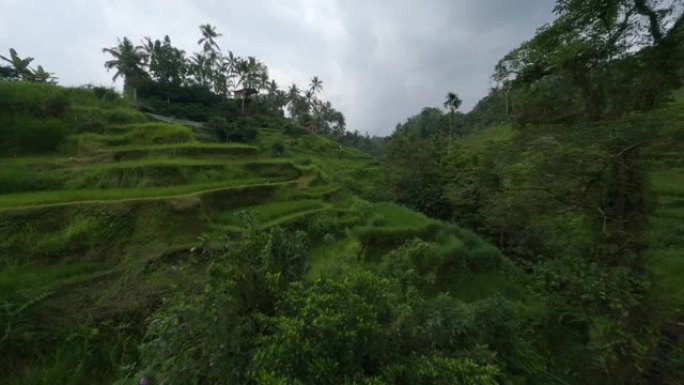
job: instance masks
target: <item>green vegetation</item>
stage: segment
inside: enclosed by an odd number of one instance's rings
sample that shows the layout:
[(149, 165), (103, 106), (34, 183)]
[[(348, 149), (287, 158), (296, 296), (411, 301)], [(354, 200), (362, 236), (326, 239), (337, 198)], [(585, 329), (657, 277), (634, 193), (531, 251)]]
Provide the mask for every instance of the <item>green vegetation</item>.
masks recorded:
[[(633, 0), (588, 1), (558, 0), (557, 19), (498, 62), (494, 76), (499, 85), (468, 114), (457, 112), (462, 100), (450, 91), (442, 110), (428, 107), (398, 126), (392, 136), (381, 141), (346, 132), (344, 116), (318, 97), (324, 84), (317, 76), (303, 92), (294, 84), (285, 92), (269, 79), (266, 65), (253, 57), (241, 58), (219, 48), (220, 33), (211, 24), (201, 25), (200, 51), (189, 58), (166, 37), (136, 46), (127, 38), (103, 52), (111, 56), (104, 66), (125, 79), (124, 98), (104, 88), (64, 88), (49, 83), (52, 76), (12, 50), (0, 72), (0, 352), (0, 382), (10, 384), (492, 384), (677, 384), (684, 378), (684, 154), (684, 67), (684, 14), (676, 3)], [(140, 112), (139, 108), (204, 122), (183, 121)]]
[(354, 181), (353, 170), (369, 169), (368, 173), (382, 173), (376, 160), (320, 136), (308, 135), (255, 115), (248, 124), (268, 124), (259, 130), (262, 136), (239, 144), (217, 143), (196, 128), (148, 121), (147, 117), (128, 106), (128, 102), (93, 88), (72, 89), (20, 82), (0, 82), (0, 96), (3, 122), (0, 179), (0, 281), (2, 293), (0, 350), (11, 359), (2, 361), (2, 383), (65, 383), (110, 382), (129, 373), (121, 365), (141, 359), (137, 347), (147, 327), (146, 316), (158, 308), (162, 299), (176, 292), (174, 287), (192, 291), (204, 284), (207, 253), (216, 253), (216, 241), (226, 234), (233, 238), (246, 233), (241, 217), (265, 230), (280, 225), (309, 229), (314, 243), (343, 234), (346, 227), (363, 221), (361, 212), (345, 207), (354, 196), (340, 191), (347, 185), (374, 196), (375, 185)]

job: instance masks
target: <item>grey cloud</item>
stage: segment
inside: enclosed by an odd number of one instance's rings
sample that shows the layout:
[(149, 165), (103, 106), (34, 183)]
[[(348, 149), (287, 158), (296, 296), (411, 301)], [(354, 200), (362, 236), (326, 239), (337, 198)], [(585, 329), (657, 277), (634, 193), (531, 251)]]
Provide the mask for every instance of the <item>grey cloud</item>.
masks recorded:
[(240, 55), (254, 55), (268, 64), (272, 76), (284, 87), (293, 82), (303, 85), (315, 74), (324, 80), (324, 96), (346, 114), (350, 129), (382, 135), (390, 134), (396, 124), (426, 106), (440, 106), (447, 91), (457, 91), (464, 100), (464, 111), (472, 108), (491, 86), (490, 75), (497, 60), (532, 35), (535, 29), (552, 19), (553, 0), (425, 0), (421, 1), (363, 0), (272, 0), (250, 1), (191, 0), (112, 1), (102, 0), (27, 1), (0, 0), (0, 52), (14, 46), (21, 54), (35, 57), (36, 61), (57, 74), (64, 85), (78, 85), (88, 83), (111, 84), (111, 76), (103, 67), (102, 47), (114, 45), (117, 37), (127, 36), (136, 40), (146, 36), (158, 37), (169, 34), (176, 45), (190, 52), (195, 51), (199, 24), (211, 22), (224, 34), (219, 43)]

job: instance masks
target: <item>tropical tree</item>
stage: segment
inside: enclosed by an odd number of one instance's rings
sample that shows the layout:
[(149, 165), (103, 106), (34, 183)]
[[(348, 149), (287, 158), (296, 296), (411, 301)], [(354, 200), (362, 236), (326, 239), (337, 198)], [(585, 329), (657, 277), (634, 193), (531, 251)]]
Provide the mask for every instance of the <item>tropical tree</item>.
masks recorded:
[(54, 83), (57, 78), (53, 75), (55, 74), (45, 71), (44, 68), (40, 65), (38, 65), (36, 71), (35, 69), (32, 73), (32, 79), (31, 81), (42, 83)]
[(308, 107), (309, 105), (306, 98), (301, 95), (301, 91), (296, 84), (292, 84), (288, 90), (287, 96), (288, 98), (288, 108), (290, 115), (293, 119), (298, 119), (303, 116), (308, 114)]
[(449, 92), (447, 95), (447, 99), (444, 103), (444, 106), (449, 109), (450, 115), (449, 138), (447, 154), (450, 154), (451, 145), (453, 133), (454, 119), (455, 114), (458, 109), (462, 103), (461, 99), (457, 95), (457, 94), (453, 92)]
[(204, 87), (210, 87), (214, 73), (211, 60), (208, 57), (201, 53), (194, 53), (192, 57), (189, 58), (188, 64), (190, 73), (193, 77), (195, 83)]
[(112, 69), (116, 70), (112, 80), (116, 81), (119, 77), (123, 77), (124, 81), (124, 94), (130, 96), (135, 100), (137, 97), (136, 86), (139, 81), (147, 76), (143, 68), (146, 61), (147, 55), (142, 47), (134, 45), (128, 38), (124, 37), (117, 46), (109, 48), (103, 48), (103, 53), (109, 54), (114, 58), (105, 62), (105, 67), (108, 71)]
[(26, 80), (24, 81), (41, 82), (52, 82), (56, 79), (52, 73), (45, 71), (42, 66), (38, 66), (36, 70), (33, 70), (30, 66), (34, 59), (31, 57), (21, 58), (15, 49), (10, 48), (9, 52), (11, 56), (7, 57), (0, 55), (0, 59), (6, 61), (10, 65), (5, 67), (0, 67), (0, 77), (4, 78)]
[(235, 79), (238, 75), (237, 70), (239, 63), (243, 60), (239, 57), (234, 55), (232, 51), (228, 51), (228, 54), (224, 56), (221, 56), (220, 70), (224, 75), (227, 82), (228, 88), (234, 88), (238, 85)]
[(31, 77), (32, 72), (30, 68), (30, 63), (35, 59), (31, 57), (21, 58), (15, 49), (11, 48), (9, 49), (10, 55), (11, 56), (7, 57), (0, 55), (0, 58), (9, 63), (11, 67), (17, 78), (20, 78), (26, 80)]
[(151, 76), (155, 80), (167, 90), (167, 99), (171, 86), (178, 86), (185, 81), (185, 76), (188, 71), (186, 63), (185, 52), (173, 46), (168, 34), (163, 41), (157, 40), (153, 41), (147, 36), (143, 41), (142, 47), (145, 52), (148, 59), (147, 65)]
[(223, 36), (223, 35), (217, 32), (215, 27), (208, 24), (200, 25), (200, 30), (202, 34), (202, 38), (198, 39), (198, 45), (203, 45), (204, 52), (209, 52), (214, 50), (220, 51), (220, 48), (216, 42), (216, 38)]
[(239, 60), (236, 68), (238, 80), (237, 85), (240, 85), (245, 88), (260, 90), (265, 88), (268, 82), (268, 69), (266, 65), (252, 56), (251, 56), (246, 59)]
[(282, 113), (282, 109), (288, 102), (288, 97), (285, 91), (279, 89), (277, 82), (275, 80), (271, 80), (268, 84), (267, 88), (267, 92), (263, 99), (271, 108)]
[(310, 86), (309, 89), (313, 95), (322, 91), (323, 87), (323, 82), (316, 76), (314, 76), (311, 80)]
[(511, 92), (518, 121), (522, 123), (551, 121), (558, 122), (581, 119), (596, 121), (612, 116), (617, 117), (623, 112), (635, 108), (649, 108), (664, 100), (669, 91), (682, 85), (681, 64), (684, 39), (681, 32), (684, 27), (684, 9), (675, 1), (633, 0), (557, 0), (556, 10), (558, 17), (554, 22), (541, 28), (533, 38), (508, 54), (497, 64), (494, 79)]

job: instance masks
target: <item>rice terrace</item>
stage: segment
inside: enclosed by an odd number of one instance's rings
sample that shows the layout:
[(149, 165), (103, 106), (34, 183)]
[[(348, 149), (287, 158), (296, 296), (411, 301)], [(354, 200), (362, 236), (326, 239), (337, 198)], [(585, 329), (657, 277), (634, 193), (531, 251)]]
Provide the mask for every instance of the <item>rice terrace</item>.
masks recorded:
[[(106, 81), (74, 83), (80, 70), (59, 65), (58, 50), (30, 53), (0, 28), (0, 384), (366, 384), (560, 385), (684, 384), (684, 4), (679, 0), (544, 0), (546, 22), (529, 28), (541, 3), (521, 2), (518, 13), (502, 0), (455, 5), (439, 0), (423, 4), (307, 2), (298, 5), (242, 4), (246, 21), (218, 22), (204, 7), (236, 11), (237, 4), (179, 2), (178, 10), (210, 19), (186, 34), (145, 37), (143, 32), (158, 26), (151, 16), (149, 29), (131, 27), (129, 36), (98, 44), (100, 65), (91, 72), (85, 59), (71, 64)], [(524, 18), (526, 31), (515, 29), (515, 45), (500, 53), (481, 35), (482, 51), (498, 53), (480, 87), (483, 97), (471, 101), (476, 75), (462, 72), (483, 64), (477, 54), (460, 57), (474, 64), (454, 70), (426, 54), (429, 40), (443, 53), (459, 33), (437, 34), (426, 14), (441, 28), (450, 23), (469, 30), (460, 13), (499, 18), (503, 32)], [(312, 57), (292, 54), (298, 39), (282, 43), (277, 33), (299, 35), (302, 44), (342, 36), (339, 45), (312, 45)], [(284, 87), (275, 78), (300, 79), (305, 70), (320, 63), (330, 82), (316, 75)], [(365, 124), (393, 118), (399, 110), (402, 123), (360, 134)], [(254, 56), (240, 56), (228, 42), (269, 55), (269, 64)], [(401, 62), (402, 48), (419, 52), (421, 65)], [(277, 30), (301, 5), (307, 11), (287, 29)], [(421, 22), (401, 29), (391, 10)], [(113, 17), (89, 39), (98, 43), (103, 30), (125, 19)], [(344, 61), (350, 45), (363, 74)], [(143, 14), (145, 5), (130, 3), (125, 15)], [(20, 4), (1, 0), (0, 6), (22, 15)], [(117, 5), (87, 8), (108, 15)], [(254, 41), (241, 39), (241, 28), (249, 29)], [(371, 79), (378, 65), (387, 75)]]

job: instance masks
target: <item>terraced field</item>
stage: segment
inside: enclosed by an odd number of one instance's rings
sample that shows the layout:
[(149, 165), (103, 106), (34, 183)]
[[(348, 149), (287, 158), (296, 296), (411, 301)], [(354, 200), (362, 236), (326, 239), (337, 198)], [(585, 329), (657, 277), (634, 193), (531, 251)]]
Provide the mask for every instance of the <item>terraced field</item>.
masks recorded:
[[(202, 237), (213, 233), (236, 234), (243, 230), (239, 218), (250, 217), (261, 228), (307, 220), (312, 216), (339, 210), (346, 202), (341, 199), (340, 184), (331, 180), (371, 159), (350, 149), (343, 149), (323, 137), (294, 137), (274, 129), (262, 129), (257, 140), (250, 144), (220, 143), (190, 126), (154, 122), (124, 104), (102, 102), (86, 92), (48, 87), (37, 97), (33, 86), (5, 84), (3, 110), (0, 151), (0, 302), (6, 305), (0, 313), (0, 322), (6, 330), (24, 327), (32, 332), (45, 327), (28, 320), (42, 319), (50, 330), (95, 319), (108, 319), (114, 314), (144, 314), (153, 309), (161, 291), (168, 290), (172, 282), (193, 280), (191, 273), (178, 276), (172, 266), (158, 263), (201, 244)], [(43, 133), (30, 131), (42, 124), (67, 133), (59, 145), (50, 142), (37, 147)], [(320, 151), (341, 158), (331, 170), (322, 171)], [(273, 142), (284, 142), (286, 154), (273, 155), (271, 149)], [(57, 96), (66, 94), (67, 106)], [(32, 97), (22, 97), (24, 90)], [(13, 345), (6, 337), (3, 343)]]
[[(69, 142), (79, 144), (54, 157), (13, 157), (0, 159), (0, 179), (2, 187), (0, 200), (0, 261), (23, 263), (56, 256), (66, 257), (73, 252), (82, 234), (92, 234), (94, 229), (102, 228), (98, 235), (99, 240), (129, 237), (124, 234), (145, 234), (159, 242), (165, 240), (171, 248), (180, 240), (189, 241), (216, 225), (232, 221), (231, 217), (240, 209), (246, 208), (253, 212), (255, 220), (267, 227), (331, 208), (326, 194), (310, 198), (323, 188), (330, 190), (332, 186), (316, 165), (297, 165), (294, 159), (263, 156), (256, 145), (228, 144), (199, 141), (190, 128), (170, 124), (141, 122), (124, 125), (105, 126), (99, 134), (83, 133), (69, 137)], [(181, 232), (164, 231), (173, 223), (193, 224)], [(144, 144), (132, 145), (125, 139), (131, 137), (130, 141)], [(158, 236), (168, 232), (169, 238)]]

